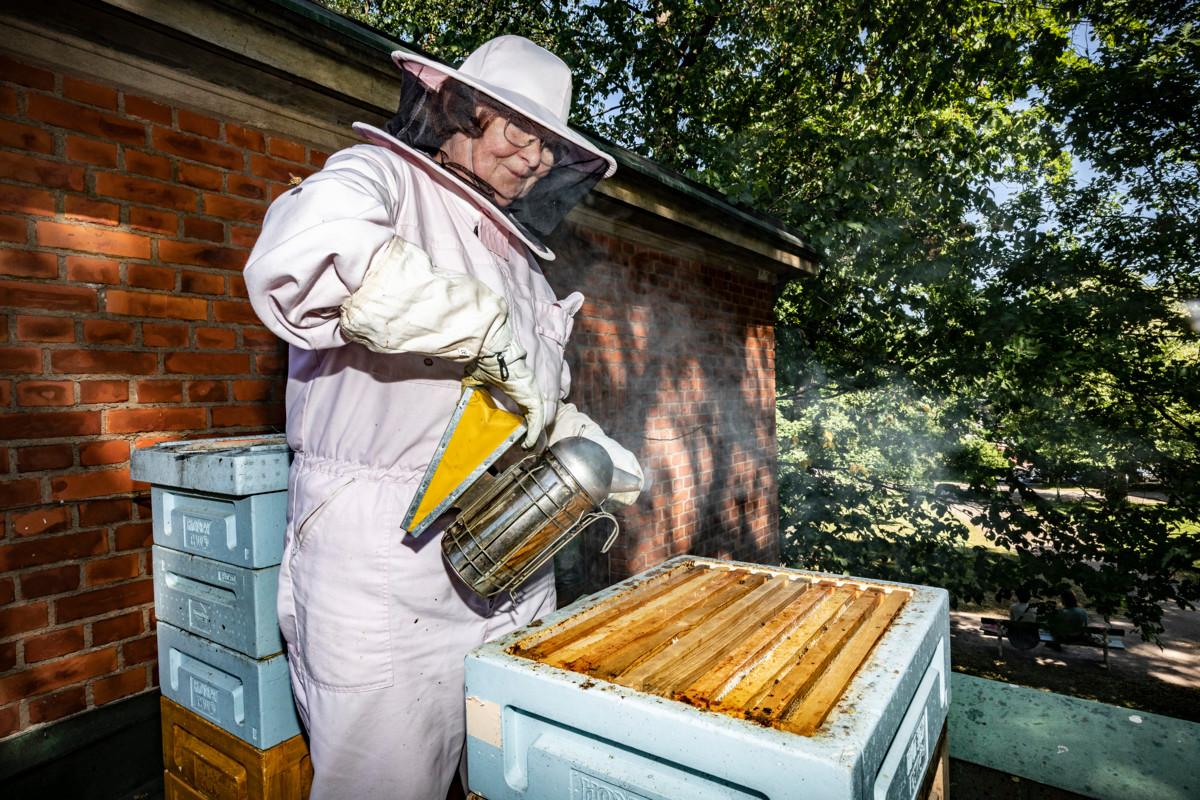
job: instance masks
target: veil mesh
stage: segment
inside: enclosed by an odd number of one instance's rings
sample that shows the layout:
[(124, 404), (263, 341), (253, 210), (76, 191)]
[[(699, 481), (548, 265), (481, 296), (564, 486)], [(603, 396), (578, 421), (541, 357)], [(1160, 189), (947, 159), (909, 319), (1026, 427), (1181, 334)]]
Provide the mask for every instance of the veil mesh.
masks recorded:
[[(402, 71), (401, 97), (397, 113), (385, 126), (387, 132), (405, 144), (427, 156), (486, 202), (491, 203), (514, 222), (524, 234), (539, 241), (553, 232), (567, 214), (606, 174), (608, 163), (601, 157), (531, 121), (475, 87), (447, 75), (435, 90), (408, 71)], [(553, 156), (553, 165), (524, 195), (514, 198), (506, 205), (497, 204), (495, 189), (462, 165), (445, 165), (438, 153), (450, 137), (459, 131), (473, 138), (483, 133), (479, 120), (499, 116), (517, 123), (522, 129), (536, 135)]]

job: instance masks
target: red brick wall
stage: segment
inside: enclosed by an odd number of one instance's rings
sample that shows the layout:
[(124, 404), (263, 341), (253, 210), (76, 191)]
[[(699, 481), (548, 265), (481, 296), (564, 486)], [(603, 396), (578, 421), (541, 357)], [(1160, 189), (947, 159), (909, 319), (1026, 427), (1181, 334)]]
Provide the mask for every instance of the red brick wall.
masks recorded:
[[(296, 142), (76, 75), (0, 56), (0, 405), (0, 504), (6, 524), (0, 546), (0, 738), (146, 690), (157, 684), (149, 548), (151, 535), (146, 487), (129, 479), (130, 449), (157, 440), (280, 429), (284, 350), (255, 320), (239, 273), (269, 201), (322, 163), (327, 155)], [(602, 585), (684, 552), (765, 561), (777, 560), (772, 287), (721, 268), (677, 258), (615, 238), (577, 231), (554, 241), (560, 258), (546, 269), (560, 296), (578, 288), (589, 296), (571, 344), (576, 403), (640, 455), (656, 483), (649, 497), (622, 517), (626, 532), (608, 559), (588, 545), (593, 585)]]
[(606, 235), (579, 230), (553, 241), (558, 260), (546, 265), (546, 274), (560, 297), (578, 289), (588, 298), (577, 319), (568, 352), (573, 374), (572, 400), (620, 442), (635, 452), (653, 483), (651, 491), (620, 515), (623, 533), (607, 558), (599, 554), (597, 537), (584, 541), (591, 590), (651, 567), (672, 556), (686, 553), (767, 563), (779, 563), (776, 471), (773, 285), (713, 264), (701, 263)]
[(0, 737), (142, 691), (156, 684), (148, 493), (129, 479), (129, 449), (151, 440), (266, 430), (282, 425), (282, 352), (275, 339), (256, 323), (239, 273), (267, 204), (294, 178), (310, 174), (326, 156), (303, 145), (87, 79), (0, 56), (0, 370), (0, 505), (4, 510), (4, 538), (0, 542)]

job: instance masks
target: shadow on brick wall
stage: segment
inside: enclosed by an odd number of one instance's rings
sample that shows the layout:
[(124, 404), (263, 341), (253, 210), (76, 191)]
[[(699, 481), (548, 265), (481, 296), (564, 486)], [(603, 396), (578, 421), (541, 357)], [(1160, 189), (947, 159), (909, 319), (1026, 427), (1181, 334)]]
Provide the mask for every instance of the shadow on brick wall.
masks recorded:
[(611, 435), (635, 452), (653, 484), (635, 506), (621, 513), (623, 535), (607, 557), (598, 553), (604, 532), (591, 531), (580, 547), (588, 592), (684, 553), (768, 563), (778, 563), (776, 459), (774, 401), (773, 286), (722, 267), (686, 259), (614, 237), (576, 229), (561, 233), (551, 242), (559, 259), (544, 266), (547, 277), (560, 298), (578, 290), (588, 298), (577, 318), (566, 356), (572, 372), (571, 399)]

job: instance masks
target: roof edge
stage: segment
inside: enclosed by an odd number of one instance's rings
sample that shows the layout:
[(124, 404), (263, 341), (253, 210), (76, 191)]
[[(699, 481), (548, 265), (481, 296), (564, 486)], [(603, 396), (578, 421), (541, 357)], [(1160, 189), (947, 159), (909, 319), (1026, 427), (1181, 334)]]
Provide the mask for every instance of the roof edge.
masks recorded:
[[(808, 268), (800, 267), (802, 271), (813, 272), (819, 257), (817, 250), (786, 224), (769, 219), (753, 210), (739, 207), (715, 189), (695, 182), (642, 156), (613, 143), (580, 126), (570, 125), (573, 129), (613, 155), (620, 167), (651, 179), (693, 199), (707, 204), (741, 224), (779, 240), (779, 249), (793, 253)], [(429, 58), (433, 56), (381, 30), (333, 11), (309, 0), (269, 0), (270, 4), (286, 9), (331, 31), (377, 50), (388, 53), (397, 48)], [(237, 0), (214, 0), (227, 5), (243, 5)], [(607, 194), (602, 182), (596, 190)]]
[[(173, 0), (169, 3), (147, 3), (142, 0), (65, 0), (54, 5), (73, 6), (93, 14), (115, 15), (179, 38), (214, 55), (222, 53), (245, 65), (257, 65), (278, 84), (288, 75), (308, 91), (329, 98), (335, 112), (328, 122), (347, 126), (354, 119), (389, 118), (395, 106), (396, 90), (389, 80), (394, 73), (388, 54), (398, 49), (430, 57), (421, 50), (386, 33), (308, 0)], [(596, 188), (599, 193), (776, 261), (783, 277), (815, 273), (819, 253), (792, 229), (751, 209), (741, 208), (716, 191), (573, 125), (572, 128), (612, 154), (623, 169)], [(18, 1), (14, 5), (28, 7), (33, 18), (46, 19), (44, 3)], [(286, 106), (286, 93), (277, 88), (269, 99)], [(103, 31), (77, 29), (75, 33), (104, 38)]]

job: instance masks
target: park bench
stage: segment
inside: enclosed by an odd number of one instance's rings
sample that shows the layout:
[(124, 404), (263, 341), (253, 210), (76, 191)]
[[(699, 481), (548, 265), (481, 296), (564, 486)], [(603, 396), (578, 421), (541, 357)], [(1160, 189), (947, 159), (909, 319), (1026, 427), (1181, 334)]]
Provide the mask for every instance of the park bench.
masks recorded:
[(1002, 658), (1003, 652), (1002, 645), (1005, 638), (1018, 650), (1030, 650), (1039, 644), (1056, 642), (1061, 646), (1075, 646), (1096, 647), (1102, 649), (1105, 668), (1108, 664), (1109, 651), (1127, 649), (1123, 638), (1128, 629), (1104, 625), (1089, 625), (1079, 634), (1057, 640), (1043, 624), (1036, 622), (1014, 622), (1007, 619), (983, 617), (981, 621), (981, 630), (984, 634), (997, 637), (997, 654)]

